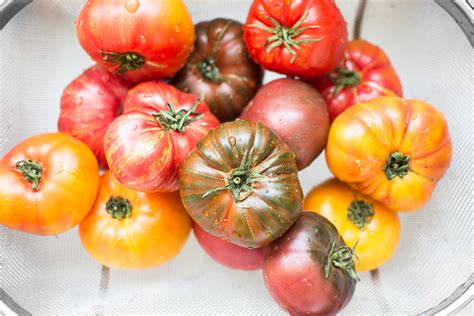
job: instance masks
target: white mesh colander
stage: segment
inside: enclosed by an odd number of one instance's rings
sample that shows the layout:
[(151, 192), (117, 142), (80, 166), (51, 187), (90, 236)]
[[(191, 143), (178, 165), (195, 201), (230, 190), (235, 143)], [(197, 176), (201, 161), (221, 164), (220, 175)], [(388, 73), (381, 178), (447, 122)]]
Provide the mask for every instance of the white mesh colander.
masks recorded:
[[(457, 301), (456, 306), (464, 305), (472, 297), (473, 269), (473, 244), (472, 225), (473, 203), (473, 90), (474, 70), (473, 49), (455, 20), (433, 0), (368, 0), (361, 31), (362, 37), (382, 47), (390, 57), (403, 82), (405, 97), (422, 99), (437, 106), (447, 117), (454, 146), (453, 164), (435, 190), (432, 200), (419, 213), (401, 214), (402, 228), (401, 241), (395, 257), (378, 271), (362, 273), (353, 299), (342, 314), (395, 314), (436, 313)], [(266, 291), (261, 271), (245, 272), (230, 270), (213, 262), (203, 251), (192, 236), (179, 256), (164, 266), (146, 271), (121, 271), (104, 269), (89, 256), (82, 247), (76, 229), (57, 236), (43, 237), (17, 232), (0, 227), (1, 262), (0, 269), (0, 299), (19, 313), (27, 311), (33, 314), (66, 313), (86, 313), (233, 314), (284, 314)], [(0, 31), (0, 157), (15, 144), (33, 134), (56, 130), (60, 97), (65, 85), (93, 63), (80, 47), (75, 34), (75, 19), (82, 5), (83, 0), (34, 0)], [(195, 22), (223, 16), (244, 22), (251, 0), (185, 0)], [(323, 155), (299, 175), (305, 192), (330, 176)], [(359, 1), (337, 0), (351, 30)], [(266, 73), (265, 82), (277, 78), (276, 74)], [(439, 0), (444, 6), (449, 0)]]

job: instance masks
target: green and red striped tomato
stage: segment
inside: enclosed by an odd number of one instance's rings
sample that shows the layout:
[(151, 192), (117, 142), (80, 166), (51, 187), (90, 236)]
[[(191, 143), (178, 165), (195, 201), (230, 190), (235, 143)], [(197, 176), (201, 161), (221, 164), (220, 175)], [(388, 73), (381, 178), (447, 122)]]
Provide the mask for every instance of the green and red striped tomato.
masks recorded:
[(235, 120), (218, 126), (199, 142), (182, 165), (180, 172), (180, 190), (183, 203), (191, 217), (206, 231), (242, 247), (255, 248), (265, 246), (282, 235), (298, 218), (302, 204), (302, 190), (298, 179), (295, 155), (284, 142), (279, 139), (273, 132), (262, 124), (243, 120)]

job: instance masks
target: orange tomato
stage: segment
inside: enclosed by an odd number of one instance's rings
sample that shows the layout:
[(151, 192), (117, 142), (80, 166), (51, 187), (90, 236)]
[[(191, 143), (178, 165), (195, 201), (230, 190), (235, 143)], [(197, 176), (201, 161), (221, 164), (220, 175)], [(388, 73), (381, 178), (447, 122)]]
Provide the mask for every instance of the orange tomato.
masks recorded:
[(61, 233), (78, 224), (90, 210), (97, 193), (99, 181), (99, 172), (97, 160), (87, 145), (71, 136), (61, 133), (53, 133), (34, 136), (15, 146), (0, 162), (0, 223), (10, 228), (30, 233), (42, 235), (51, 235)]
[(402, 211), (414, 210), (420, 208), (430, 199), (437, 182), (444, 174), (449, 167), (452, 155), (452, 145), (446, 121), (442, 113), (428, 103), (416, 100), (405, 100), (395, 97), (382, 97), (350, 107), (332, 123), (326, 149), (326, 158), (329, 168), (336, 177), (352, 186), (356, 190), (381, 202), (393, 210)]
[(394, 254), (399, 241), (400, 231), (400, 223), (397, 214), (391, 211), (382, 204), (369, 198), (364, 196), (338, 180), (334, 178), (328, 180), (316, 187), (306, 196), (303, 209), (321, 214), (334, 224), (348, 246), (353, 247), (357, 244), (355, 252), (360, 260), (360, 264), (356, 265), (356, 271), (361, 272), (369, 271), (379, 267), (388, 261)]
[(187, 240), (191, 226), (191, 221), (181, 202), (179, 193), (145, 193), (128, 189), (119, 183), (108, 170), (101, 178), (98, 196), (92, 210), (80, 225), (79, 231), (82, 244), (90, 255), (105, 266), (116, 268), (131, 269), (139, 269), (153, 267), (165, 263), (177, 255)]

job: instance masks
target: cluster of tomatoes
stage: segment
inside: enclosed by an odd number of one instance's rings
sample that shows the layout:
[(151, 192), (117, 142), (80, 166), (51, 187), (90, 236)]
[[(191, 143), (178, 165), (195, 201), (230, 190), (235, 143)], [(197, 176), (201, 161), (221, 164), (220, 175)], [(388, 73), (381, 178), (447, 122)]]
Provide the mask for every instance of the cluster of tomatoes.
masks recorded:
[[(181, 0), (88, 0), (77, 19), (77, 33), (81, 46), (97, 63), (69, 84), (63, 93), (57, 133), (37, 135), (17, 145), (0, 161), (0, 223), (10, 228), (42, 235), (59, 234), (78, 224), (81, 241), (89, 254), (107, 267), (135, 269), (153, 267), (170, 260), (180, 251), (192, 227), (198, 241), (211, 257), (228, 267), (246, 270), (263, 269), (267, 289), (278, 303), (292, 314), (325, 314), (338, 312), (351, 299), (357, 279), (356, 273), (378, 268), (394, 254), (399, 238), (400, 224), (396, 211), (417, 210), (429, 200), (437, 182), (449, 167), (452, 149), (447, 125), (442, 113), (423, 101), (403, 100), (400, 81), (388, 58), (380, 48), (362, 40), (347, 41), (346, 23), (333, 0), (254, 0), (245, 25), (224, 18), (195, 24)], [(297, 173), (308, 165), (325, 149), (327, 165), (335, 177), (313, 189), (304, 200)], [(262, 85), (264, 69), (291, 76)], [(99, 166), (106, 170), (99, 178)]]

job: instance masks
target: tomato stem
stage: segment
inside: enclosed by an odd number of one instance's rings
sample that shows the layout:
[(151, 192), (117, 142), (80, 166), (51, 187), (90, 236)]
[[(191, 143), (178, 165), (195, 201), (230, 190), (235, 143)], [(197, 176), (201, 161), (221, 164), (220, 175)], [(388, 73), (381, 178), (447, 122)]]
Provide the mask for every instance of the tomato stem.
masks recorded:
[(355, 266), (354, 259), (355, 257), (359, 262), (359, 260), (355, 252), (358, 242), (354, 246), (352, 249), (345, 245), (337, 247), (335, 242), (333, 242), (329, 253), (326, 259), (325, 270), (325, 278), (328, 278), (333, 268), (334, 267), (342, 269), (347, 272), (350, 278), (359, 281), (359, 279), (356, 274), (354, 266)]
[(334, 96), (337, 96), (343, 88), (347, 86), (352, 87), (356, 86), (362, 82), (360, 75), (355, 71), (350, 70), (344, 67), (337, 67), (335, 71), (329, 74), (329, 77), (334, 84), (336, 84), (336, 88), (334, 91)]
[(39, 188), (39, 184), (42, 179), (44, 169), (41, 163), (35, 160), (24, 160), (18, 161), (15, 165), (18, 172), (22, 173), (24, 179), (32, 184), (32, 190), (37, 191)]
[(402, 179), (408, 173), (409, 169), (409, 164), (410, 156), (403, 154), (399, 152), (394, 152), (389, 155), (387, 159), (386, 163), (383, 169), (388, 180), (391, 180), (398, 176)]
[(312, 38), (294, 39), (309, 29), (317, 29), (321, 27), (318, 25), (313, 25), (302, 27), (300, 26), (308, 16), (308, 9), (307, 7), (302, 16), (292, 27), (288, 28), (280, 24), (277, 20), (270, 16), (266, 17), (273, 23), (273, 28), (254, 24), (248, 26), (262, 29), (272, 34), (274, 34), (266, 39), (265, 48), (269, 51), (282, 45), (289, 51), (292, 56), (290, 63), (292, 63), (296, 60), (297, 54), (296, 50), (300, 49), (300, 44), (305, 43), (322, 41), (325, 37), (316, 38), (310, 39)]
[(351, 202), (348, 208), (347, 218), (356, 226), (362, 230), (369, 224), (375, 214), (372, 205), (362, 200), (355, 200)]
[(177, 112), (175, 111), (173, 106), (171, 103), (167, 103), (168, 111), (161, 110), (160, 112), (156, 112), (152, 113), (152, 114), (165, 131), (172, 130), (180, 132), (182, 134), (184, 133), (187, 125), (202, 118), (204, 115), (204, 113), (199, 113), (195, 112), (197, 106), (201, 100), (201, 97), (198, 97), (191, 108), (187, 110), (183, 109)]
[(117, 72), (120, 74), (125, 74), (127, 71), (136, 70), (144, 66), (145, 64), (145, 59), (140, 55), (136, 53), (132, 52), (119, 53), (113, 52), (105, 52), (101, 50), (100, 51), (103, 61), (119, 64)]
[(208, 58), (201, 60), (197, 65), (197, 66), (202, 77), (206, 80), (217, 84), (222, 83), (223, 79), (220, 74), (218, 67), (217, 67), (214, 59), (212, 58)]
[(106, 211), (115, 219), (122, 219), (130, 216), (131, 214), (132, 206), (131, 202), (127, 199), (119, 196), (112, 196), (106, 203)]

